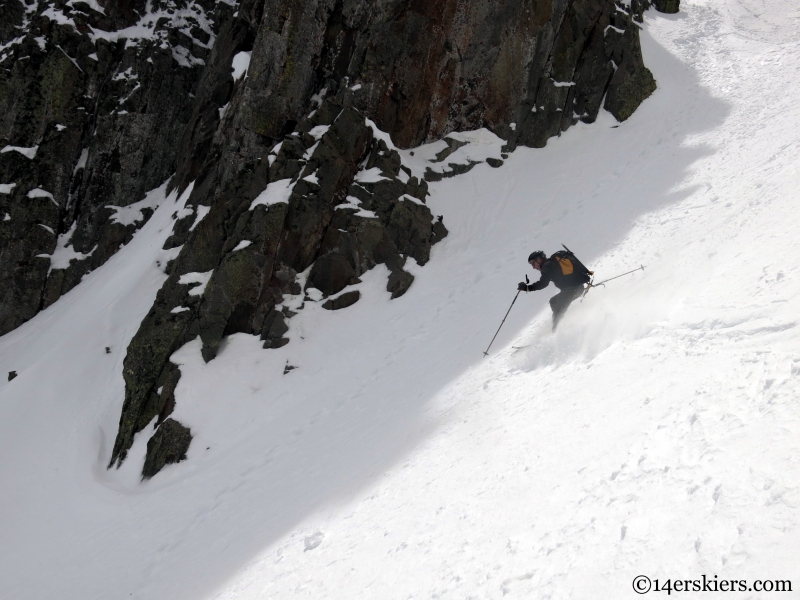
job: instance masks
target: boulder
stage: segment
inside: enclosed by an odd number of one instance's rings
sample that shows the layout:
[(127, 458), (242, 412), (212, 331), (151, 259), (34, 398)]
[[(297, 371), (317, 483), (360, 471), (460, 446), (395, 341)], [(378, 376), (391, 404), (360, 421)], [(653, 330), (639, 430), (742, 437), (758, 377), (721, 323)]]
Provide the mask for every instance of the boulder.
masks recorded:
[(315, 261), (308, 278), (307, 287), (313, 287), (319, 289), (325, 296), (336, 294), (347, 286), (357, 281), (356, 273), (346, 256), (339, 252), (330, 252)]
[(170, 418), (161, 423), (147, 444), (147, 452), (142, 472), (142, 480), (149, 479), (159, 472), (165, 465), (177, 463), (186, 459), (186, 455), (192, 439), (191, 430), (180, 423)]
[(680, 0), (653, 0), (653, 3), (657, 11), (662, 13), (671, 14), (678, 13), (680, 8)]
[(398, 267), (391, 272), (387, 285), (387, 291), (391, 293), (391, 298), (394, 299), (404, 295), (410, 287), (414, 280), (414, 276)]
[(357, 289), (353, 291), (347, 292), (333, 299), (327, 300), (322, 306), (323, 309), (330, 310), (339, 310), (354, 305), (360, 298), (360, 293)]
[(265, 349), (270, 348), (279, 348), (289, 343), (289, 339), (283, 336), (288, 332), (289, 328), (286, 322), (285, 315), (280, 311), (272, 309), (265, 318), (263, 328), (261, 334), (261, 339), (265, 342), (263, 346)]

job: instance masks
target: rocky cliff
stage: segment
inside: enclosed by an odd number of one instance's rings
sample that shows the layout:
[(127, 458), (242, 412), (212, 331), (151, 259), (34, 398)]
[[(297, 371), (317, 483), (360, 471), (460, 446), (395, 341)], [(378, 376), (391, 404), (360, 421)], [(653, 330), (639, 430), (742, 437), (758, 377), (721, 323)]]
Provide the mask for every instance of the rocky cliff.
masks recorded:
[(78, 284), (84, 274), (107, 261), (148, 217), (153, 208), (143, 201), (146, 192), (162, 184), (175, 170), (180, 139), (191, 116), (197, 89), (220, 28), (231, 19), (235, 9), (229, 5), (210, 2), (108, 2), (104, 7), (94, 2), (30, 2), (5, 0), (0, 12), (0, 183), (0, 335), (22, 324)]
[[(170, 417), (180, 371), (168, 358), (178, 347), (200, 336), (204, 360), (213, 359), (223, 338), (238, 331), (261, 336), (267, 349), (285, 345), (292, 315), (306, 302), (320, 301), (331, 310), (344, 309), (358, 301), (358, 292), (340, 293), (378, 263), (389, 267), (388, 291), (397, 298), (414, 282), (405, 262), (427, 263), (431, 246), (448, 234), (444, 224), (426, 207), (427, 181), (462, 172), (475, 163), (448, 162), (469, 139), (458, 133), (488, 128), (504, 146), (488, 161), (495, 167), (518, 145), (539, 147), (578, 121), (592, 123), (603, 106), (622, 122), (657, 86), (642, 60), (638, 24), (650, 2), (601, 0), (435, 0), (244, 0), (236, 5), (226, 2), (63, 1), (31, 3), (9, 0), (0, 8), (0, 182), (0, 334), (15, 328), (58, 299), (127, 242), (157, 206), (158, 195), (147, 193), (165, 183), (182, 202), (167, 246), (175, 258), (163, 267), (169, 276), (128, 349), (124, 367), (126, 394), (110, 465), (123, 461), (135, 435), (155, 420), (158, 439), (147, 448), (173, 448), (167, 457), (148, 456), (147, 476), (184, 455), (191, 434)], [(402, 149), (444, 139), (432, 163), (443, 166), (419, 173)], [(657, 9), (677, 11), (675, 0), (660, 0)]]

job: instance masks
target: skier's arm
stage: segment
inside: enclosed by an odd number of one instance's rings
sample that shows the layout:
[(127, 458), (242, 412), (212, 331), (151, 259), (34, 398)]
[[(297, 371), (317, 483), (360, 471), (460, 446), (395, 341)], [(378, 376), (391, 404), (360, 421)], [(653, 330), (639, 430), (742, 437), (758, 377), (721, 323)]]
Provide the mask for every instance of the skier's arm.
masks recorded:
[(529, 291), (537, 291), (546, 288), (550, 284), (551, 280), (551, 270), (553, 265), (549, 260), (542, 265), (540, 279), (532, 284), (528, 286)]
[(550, 283), (550, 278), (543, 273), (540, 279), (532, 284), (528, 286), (529, 291), (537, 291), (546, 288)]

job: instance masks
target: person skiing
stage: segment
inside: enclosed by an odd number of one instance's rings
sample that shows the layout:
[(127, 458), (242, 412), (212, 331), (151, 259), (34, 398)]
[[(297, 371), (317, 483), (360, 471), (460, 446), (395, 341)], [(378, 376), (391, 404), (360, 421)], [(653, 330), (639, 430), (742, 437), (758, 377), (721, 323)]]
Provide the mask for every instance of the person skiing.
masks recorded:
[(553, 319), (552, 330), (555, 331), (557, 326), (570, 304), (584, 293), (584, 284), (590, 282), (592, 273), (565, 247), (565, 251), (558, 251), (548, 259), (543, 251), (534, 251), (528, 258), (528, 262), (533, 268), (541, 273), (540, 279), (532, 284), (519, 283), (518, 290), (523, 291), (536, 291), (546, 288), (552, 281), (561, 292), (551, 298), (549, 302), (553, 313)]

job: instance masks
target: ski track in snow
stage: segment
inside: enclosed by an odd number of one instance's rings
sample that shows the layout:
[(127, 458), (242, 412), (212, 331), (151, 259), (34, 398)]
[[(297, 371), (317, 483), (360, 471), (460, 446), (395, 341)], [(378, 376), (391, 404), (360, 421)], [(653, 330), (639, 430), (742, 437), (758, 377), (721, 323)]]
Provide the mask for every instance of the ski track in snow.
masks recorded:
[[(232, 335), (211, 364), (201, 362), (198, 342), (187, 343), (172, 358), (183, 365), (175, 416), (195, 434), (187, 460), (140, 484), (138, 480), (150, 427), (140, 434), (120, 470), (106, 471), (124, 393), (122, 366), (124, 351), (165, 277), (155, 263), (169, 260), (161, 246), (184, 199), (167, 198), (131, 243), (48, 310), (0, 340), (0, 370), (20, 373), (12, 382), (0, 381), (0, 575), (4, 597), (19, 599), (380, 598), (618, 598), (630, 596), (633, 576), (665, 578), (789, 579), (800, 588), (800, 471), (799, 245), (800, 147), (800, 13), (776, 0), (693, 0), (672, 17), (648, 12), (641, 44), (660, 88), (621, 126), (604, 112), (594, 125), (578, 125), (542, 150), (518, 149), (499, 170), (481, 164), (467, 174), (431, 185), (430, 205), (451, 230), (403, 298), (389, 302), (384, 266), (364, 275), (358, 304), (333, 314), (310, 302), (290, 323), (289, 346), (265, 352), (254, 336)], [(570, 309), (556, 336), (550, 336), (547, 300), (556, 290), (520, 295), (487, 360), (483, 352), (526, 273), (525, 258), (536, 247), (553, 253), (564, 241), (603, 279), (644, 264), (647, 269), (594, 290)]]

